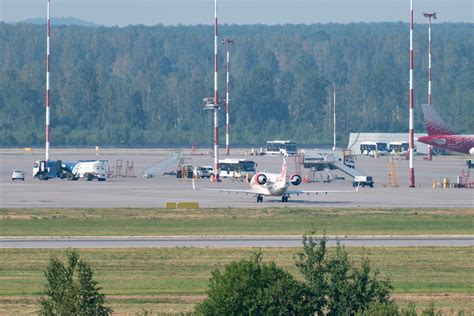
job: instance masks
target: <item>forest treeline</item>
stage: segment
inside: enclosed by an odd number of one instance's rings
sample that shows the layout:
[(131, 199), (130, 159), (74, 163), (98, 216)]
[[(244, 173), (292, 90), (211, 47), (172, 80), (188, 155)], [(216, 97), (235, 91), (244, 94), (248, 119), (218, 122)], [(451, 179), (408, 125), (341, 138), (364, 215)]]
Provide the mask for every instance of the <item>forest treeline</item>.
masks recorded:
[[(290, 139), (303, 144), (329, 144), (332, 138), (332, 87), (336, 85), (338, 139), (345, 143), (350, 132), (406, 132), (408, 128), (408, 77), (409, 27), (404, 23), (357, 23), (271, 26), (259, 25), (222, 25), (219, 30), (220, 37), (233, 36), (236, 42), (231, 47), (231, 144), (260, 145), (267, 139)], [(213, 95), (213, 26), (166, 26), (90, 27), (53, 25), (51, 51), (51, 141), (53, 146), (97, 145), (134, 146), (159, 146), (199, 144), (199, 147), (209, 146), (213, 140), (212, 112), (203, 110), (203, 98)], [(0, 23), (0, 146), (34, 146), (44, 144), (45, 106), (45, 25)], [(474, 24), (433, 24), (433, 102), (441, 115), (456, 132), (472, 133), (474, 129)], [(414, 44), (415, 131), (425, 132), (420, 105), (427, 101), (428, 34), (426, 25), (415, 25)], [(219, 97), (225, 98), (225, 48), (220, 44)], [(220, 137), (223, 144), (225, 128), (224, 104), (220, 113)]]

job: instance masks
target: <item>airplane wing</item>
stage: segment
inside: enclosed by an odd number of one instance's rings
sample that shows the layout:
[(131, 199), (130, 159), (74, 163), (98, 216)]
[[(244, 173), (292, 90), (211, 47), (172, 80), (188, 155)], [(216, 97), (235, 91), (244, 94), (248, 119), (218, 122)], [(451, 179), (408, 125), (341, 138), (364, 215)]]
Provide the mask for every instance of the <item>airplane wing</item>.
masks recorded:
[(249, 189), (228, 189), (208, 188), (200, 188), (195, 185), (195, 182), (193, 178), (192, 182), (193, 186), (193, 190), (211, 191), (218, 192), (238, 193), (249, 194), (254, 194), (258, 195), (260, 194), (265, 195), (266, 191), (261, 191), (257, 189), (253, 190)]
[(291, 195), (308, 194), (306, 195), (313, 194), (319, 194), (338, 193), (351, 193), (358, 192), (359, 188), (359, 184), (355, 190), (310, 190), (309, 191), (303, 190), (290, 190), (286, 191), (286, 194)]

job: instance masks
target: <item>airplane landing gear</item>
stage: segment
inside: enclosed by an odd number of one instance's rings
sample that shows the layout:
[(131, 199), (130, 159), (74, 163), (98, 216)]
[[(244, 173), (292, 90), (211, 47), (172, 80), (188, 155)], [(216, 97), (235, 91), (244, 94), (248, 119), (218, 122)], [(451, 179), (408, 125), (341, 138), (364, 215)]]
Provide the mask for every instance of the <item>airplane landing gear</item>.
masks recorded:
[(282, 196), (282, 202), (288, 202), (289, 197), (290, 196), (286, 194)]
[(263, 201), (263, 196), (261, 195), (257, 195), (257, 203), (262, 203)]

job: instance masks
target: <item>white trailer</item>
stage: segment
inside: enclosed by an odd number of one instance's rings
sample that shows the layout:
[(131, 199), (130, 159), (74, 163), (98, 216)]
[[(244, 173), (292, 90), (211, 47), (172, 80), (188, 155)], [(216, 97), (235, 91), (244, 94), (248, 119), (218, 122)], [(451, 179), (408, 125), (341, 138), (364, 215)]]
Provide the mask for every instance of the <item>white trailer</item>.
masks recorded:
[(85, 180), (90, 181), (94, 179), (98, 179), (100, 181), (104, 181), (107, 179), (108, 167), (108, 160), (95, 160), (93, 161), (79, 161), (73, 168), (71, 173), (76, 179), (80, 178), (84, 178)]

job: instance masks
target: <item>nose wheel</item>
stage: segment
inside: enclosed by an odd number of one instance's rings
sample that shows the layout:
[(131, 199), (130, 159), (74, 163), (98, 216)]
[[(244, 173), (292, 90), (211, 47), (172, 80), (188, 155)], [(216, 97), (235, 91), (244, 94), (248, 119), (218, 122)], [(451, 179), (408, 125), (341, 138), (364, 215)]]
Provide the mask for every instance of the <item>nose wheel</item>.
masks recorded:
[(257, 195), (257, 203), (262, 203), (263, 201), (263, 196), (261, 195)]
[(282, 196), (282, 202), (288, 202), (289, 197), (290, 196), (286, 194)]

